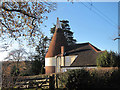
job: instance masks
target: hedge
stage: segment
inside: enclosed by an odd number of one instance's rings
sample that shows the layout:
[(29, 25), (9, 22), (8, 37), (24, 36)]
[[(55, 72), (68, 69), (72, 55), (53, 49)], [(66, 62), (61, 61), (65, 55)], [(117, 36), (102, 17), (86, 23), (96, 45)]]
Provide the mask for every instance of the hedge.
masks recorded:
[(75, 70), (69, 70), (69, 71), (62, 74), (59, 74), (59, 78), (61, 86), (61, 87), (66, 88), (69, 90), (76, 90), (83, 89), (81, 90), (88, 88), (112, 88), (116, 89), (114, 88), (120, 89), (120, 84), (119, 86), (120, 80), (120, 70), (114, 71), (116, 70), (112, 70), (105, 72), (95, 70), (91, 71), (87, 71), (83, 69), (79, 69)]

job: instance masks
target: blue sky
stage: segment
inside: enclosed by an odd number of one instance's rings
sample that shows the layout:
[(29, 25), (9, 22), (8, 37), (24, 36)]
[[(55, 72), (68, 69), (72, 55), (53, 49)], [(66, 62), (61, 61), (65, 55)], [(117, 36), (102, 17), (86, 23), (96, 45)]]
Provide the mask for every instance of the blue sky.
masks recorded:
[[(80, 3), (82, 2), (76, 2), (72, 4), (72, 3), (64, 2), (59, 3), (61, 2), (57, 3), (57, 7), (56, 11), (51, 12), (48, 16), (48, 20), (43, 24), (45, 24), (48, 26), (45, 28), (40, 29), (46, 34), (44, 35), (50, 36), (50, 28), (54, 26), (52, 25), (55, 24), (58, 16), (60, 20), (69, 20), (71, 29), (74, 33), (74, 37), (76, 38), (78, 43), (82, 43), (89, 42), (97, 47), (102, 50), (106, 50), (118, 51), (118, 41), (113, 41), (113, 39), (117, 37), (118, 31), (117, 27), (118, 23), (118, 6), (117, 2), (92, 2), (92, 7), (91, 4), (90, 6), (91, 2), (86, 2)], [(100, 11), (95, 11), (97, 10), (94, 8), (96, 8)], [(101, 11), (102, 13), (102, 14), (100, 13)]]

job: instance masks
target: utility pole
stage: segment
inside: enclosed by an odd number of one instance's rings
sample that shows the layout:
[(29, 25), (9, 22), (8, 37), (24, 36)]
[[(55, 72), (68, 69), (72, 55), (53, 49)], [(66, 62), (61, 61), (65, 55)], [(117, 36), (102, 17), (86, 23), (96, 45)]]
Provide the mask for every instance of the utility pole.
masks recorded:
[(118, 53), (120, 56), (120, 0), (118, 3)]
[(118, 38), (118, 53), (120, 56), (120, 0), (118, 3), (118, 37), (113, 40), (117, 40)]

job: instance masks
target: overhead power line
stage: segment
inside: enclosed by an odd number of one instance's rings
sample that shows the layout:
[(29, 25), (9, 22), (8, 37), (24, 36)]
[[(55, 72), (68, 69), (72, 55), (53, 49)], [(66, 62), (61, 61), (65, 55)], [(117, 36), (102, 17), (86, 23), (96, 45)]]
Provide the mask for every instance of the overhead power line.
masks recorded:
[[(90, 4), (92, 7), (100, 13), (106, 18), (110, 21), (113, 22), (113, 20), (111, 19), (103, 13), (95, 6), (92, 4)], [(112, 23), (116, 26), (118, 25), (116, 23)]]
[[(79, 2), (91, 11), (93, 12), (105, 21), (109, 24), (111, 25), (116, 29), (117, 28), (117, 24), (113, 23), (113, 21), (107, 16), (103, 13), (97, 8), (93, 5), (92, 1), (87, 3), (91, 4), (90, 5), (90, 7), (82, 2)], [(91, 7), (92, 7), (92, 8), (91, 9)]]

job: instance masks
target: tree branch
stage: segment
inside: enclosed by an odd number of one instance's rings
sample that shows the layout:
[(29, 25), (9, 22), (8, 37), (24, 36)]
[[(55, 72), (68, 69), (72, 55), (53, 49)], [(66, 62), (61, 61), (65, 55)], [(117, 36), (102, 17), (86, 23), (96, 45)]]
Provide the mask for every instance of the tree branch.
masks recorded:
[(32, 24), (34, 28), (33, 28), (31, 33), (30, 36), (31, 38), (32, 36), (32, 32), (33, 34), (34, 29), (36, 26), (34, 24), (34, 20), (36, 19), (33, 19), (32, 22)]
[(114, 41), (118, 39), (120, 39), (120, 38), (117, 38), (113, 39)]
[(31, 15), (30, 15), (24, 11), (22, 10), (10, 9), (5, 8), (7, 7), (2, 6), (2, 10), (3, 9), (6, 11), (12, 12), (13, 11), (19, 12), (29, 17), (31, 17), (37, 19), (37, 18)]

